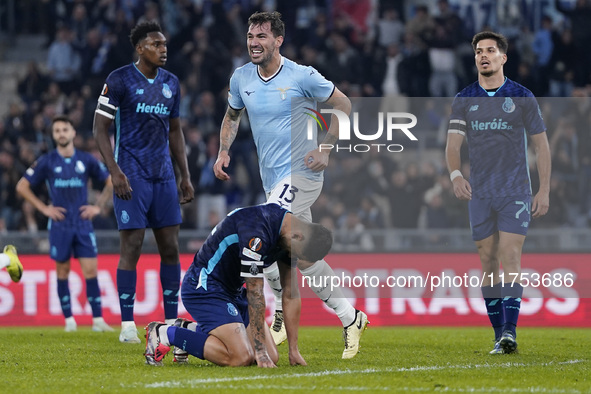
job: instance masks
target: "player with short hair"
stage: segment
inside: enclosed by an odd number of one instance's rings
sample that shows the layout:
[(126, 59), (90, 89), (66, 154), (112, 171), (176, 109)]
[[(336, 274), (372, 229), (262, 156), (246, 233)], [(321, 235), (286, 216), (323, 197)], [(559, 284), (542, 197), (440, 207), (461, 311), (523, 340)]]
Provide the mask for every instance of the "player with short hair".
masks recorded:
[[(18, 193), (49, 219), (48, 225), (50, 248), (50, 257), (56, 262), (57, 284), (57, 292), (65, 321), (65, 332), (77, 331), (77, 325), (72, 313), (68, 279), (70, 271), (70, 260), (72, 255), (79, 260), (86, 283), (87, 298), (92, 310), (93, 320), (92, 331), (114, 331), (105, 322), (102, 316), (101, 296), (97, 276), (97, 252), (96, 237), (93, 230), (92, 219), (102, 211), (110, 198), (112, 190), (111, 179), (104, 165), (88, 153), (76, 150), (74, 144), (76, 132), (70, 119), (65, 116), (56, 116), (52, 122), (52, 134), (57, 147), (37, 160), (26, 172), (17, 184), (16, 189)], [(95, 205), (88, 205), (88, 183), (90, 179), (106, 183)], [(30, 189), (44, 182), (47, 184), (52, 204), (47, 205)]]
[(279, 267), (283, 289), (284, 314), (289, 346), (289, 360), (291, 365), (307, 365), (297, 346), (300, 306), (297, 285), (292, 286), (291, 281), (295, 274), (290, 258), (303, 258), (310, 261), (321, 260), (328, 252), (332, 244), (332, 233), (321, 225), (301, 220), (277, 204), (266, 204), (234, 210), (215, 227), (195, 257), (183, 280), (182, 291), (183, 304), (199, 325), (178, 319), (174, 326), (152, 321), (146, 328), (146, 363), (153, 365), (162, 365), (162, 360), (173, 345), (197, 357), (223, 366), (247, 366), (256, 362), (259, 367), (275, 367), (279, 357), (268, 327), (265, 323), (265, 307), (263, 270), (275, 262), (281, 253)]
[[(519, 278), (521, 271), (521, 253), (531, 218), (541, 217), (547, 213), (549, 206), (549, 187), (551, 167), (551, 159), (546, 130), (537, 101), (529, 90), (504, 76), (503, 67), (507, 60), (507, 39), (500, 34), (486, 31), (476, 34), (472, 41), (478, 73), (478, 80), (458, 93), (453, 102), (447, 138), (446, 155), (447, 164), (456, 197), (462, 200), (468, 200), (471, 231), (480, 256), (484, 280), (481, 289), (486, 304), (487, 312), (495, 333), (495, 345), (490, 354), (512, 353), (517, 349), (516, 328), (523, 291)], [(536, 152), (540, 186), (532, 201), (532, 194), (527, 155), (527, 133), (533, 143)], [(470, 179), (465, 179), (460, 171), (461, 161), (460, 149), (465, 136), (467, 140), (470, 164)], [(501, 262), (504, 270), (503, 282), (499, 275)]]
[[(180, 205), (193, 200), (194, 190), (191, 184), (185, 151), (185, 144), (179, 117), (180, 88), (178, 78), (162, 68), (167, 60), (167, 41), (159, 25), (154, 22), (143, 22), (132, 28), (130, 40), (138, 56), (138, 61), (113, 71), (108, 77), (99, 98), (95, 114), (93, 130), (100, 151), (113, 180), (114, 196), (114, 209), (120, 233), (121, 253), (117, 271), (117, 285), (121, 310), (122, 326), (119, 341), (129, 343), (140, 343), (135, 325), (133, 311), (136, 292), (137, 264), (140, 256), (146, 227), (152, 228), (161, 258), (160, 276), (163, 295), (165, 319), (173, 323), (178, 314), (178, 293), (180, 286), (180, 271), (178, 235), (181, 218)], [(179, 199), (171, 154), (180, 170), (180, 189), (183, 196)], [(115, 120), (115, 146), (113, 151), (109, 137), (109, 128)]]
[[(220, 148), (214, 169), (217, 179), (226, 180), (230, 178), (224, 170), (230, 163), (230, 147), (235, 138), (242, 113), (247, 110), (250, 124), (257, 149), (261, 178), (269, 203), (276, 203), (289, 209), (301, 219), (312, 221), (310, 208), (321, 192), (323, 181), (323, 171), (328, 165), (330, 149), (319, 150), (315, 134), (311, 140), (307, 138), (307, 110), (316, 108), (318, 102), (324, 102), (348, 115), (351, 109), (351, 102), (333, 83), (327, 80), (314, 68), (300, 65), (282, 56), (279, 51), (285, 35), (285, 28), (279, 12), (256, 12), (248, 20), (247, 46), (251, 62), (235, 70), (230, 80), (228, 106), (220, 132)], [(312, 287), (312, 289), (337, 315), (343, 324), (345, 347), (342, 358), (353, 358), (358, 352), (360, 338), (368, 322), (365, 313), (355, 309), (345, 297), (340, 288), (327, 287)], [(275, 296), (276, 306), (272, 331), (276, 344), (282, 343), (286, 338), (283, 321), (280, 277), (277, 264), (265, 270), (265, 275)], [(299, 259), (298, 267), (304, 276), (327, 277), (335, 275), (333, 270), (324, 260), (312, 262)], [(332, 146), (338, 137), (338, 122), (335, 115), (323, 143)]]
[(3, 250), (3, 253), (0, 253), (0, 269), (6, 268), (7, 271), (10, 277), (13, 282), (17, 283), (21, 280), (23, 272), (23, 267), (18, 257), (17, 253), (17, 249), (12, 245), (6, 245)]

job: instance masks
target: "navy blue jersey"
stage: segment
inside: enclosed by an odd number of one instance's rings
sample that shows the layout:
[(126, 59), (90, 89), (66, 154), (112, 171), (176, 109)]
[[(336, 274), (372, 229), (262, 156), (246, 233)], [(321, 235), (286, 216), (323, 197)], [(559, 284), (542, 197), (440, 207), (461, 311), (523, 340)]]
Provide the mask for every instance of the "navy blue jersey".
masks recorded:
[(114, 152), (115, 160), (128, 178), (156, 182), (174, 179), (174, 173), (169, 151), (169, 119), (179, 117), (180, 88), (177, 76), (163, 69), (159, 69), (155, 79), (147, 79), (133, 63), (113, 71), (108, 77), (98, 102), (97, 113), (115, 120), (115, 145)]
[(504, 83), (492, 96), (476, 82), (468, 86), (456, 95), (452, 107), (449, 132), (465, 135), (467, 139), (470, 163), (470, 183), (474, 198), (486, 198), (531, 195), (531, 184), (528, 165), (527, 148), (527, 134), (533, 135), (545, 132), (546, 130), (537, 101), (531, 91), (507, 78)]
[(195, 255), (194, 260), (186, 275), (197, 280), (197, 288), (201, 287), (207, 291), (224, 291), (230, 294), (238, 294), (246, 278), (263, 278), (263, 269), (271, 265), (275, 260), (275, 256), (279, 250), (278, 243), (280, 239), (280, 232), (284, 217), (288, 211), (275, 204), (266, 204), (234, 210), (214, 228), (199, 252)]
[[(91, 178), (103, 182), (108, 178), (109, 174), (104, 164), (88, 153), (76, 150), (72, 157), (62, 157), (56, 150), (52, 150), (38, 159), (24, 174), (24, 178), (28, 180), (32, 186), (36, 186), (45, 181), (50, 195), (51, 200), (53, 205), (67, 209), (64, 221), (57, 221), (53, 223), (54, 226), (62, 226), (92, 229), (92, 224), (90, 220), (84, 220), (80, 218), (80, 206), (88, 204), (87, 197), (88, 180)], [(49, 225), (53, 225), (50, 220)]]

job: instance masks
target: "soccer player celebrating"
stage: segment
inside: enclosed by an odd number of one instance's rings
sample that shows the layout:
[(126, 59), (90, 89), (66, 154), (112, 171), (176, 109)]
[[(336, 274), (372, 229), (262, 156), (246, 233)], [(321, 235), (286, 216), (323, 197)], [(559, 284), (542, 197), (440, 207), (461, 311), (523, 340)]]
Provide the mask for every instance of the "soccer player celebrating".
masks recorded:
[[(110, 177), (104, 165), (88, 153), (79, 151), (74, 148), (75, 130), (70, 119), (64, 116), (58, 116), (52, 120), (52, 132), (57, 148), (39, 158), (26, 172), (17, 184), (16, 191), (49, 219), (49, 227), (50, 257), (56, 262), (57, 282), (57, 291), (65, 321), (65, 332), (77, 331), (77, 325), (72, 313), (68, 279), (70, 271), (70, 259), (72, 255), (79, 260), (86, 283), (87, 298), (92, 310), (94, 331), (113, 331), (102, 318), (101, 296), (97, 276), (97, 251), (96, 240), (91, 220), (99, 214), (111, 197), (112, 189)], [(106, 183), (96, 205), (88, 205), (87, 200), (88, 182), (90, 178)], [(47, 183), (52, 203), (48, 205), (41, 201), (31, 189), (43, 182)]]
[[(220, 150), (214, 167), (215, 177), (226, 181), (230, 176), (223, 170), (230, 165), (229, 149), (236, 136), (243, 109), (247, 110), (257, 150), (262, 181), (269, 203), (275, 203), (288, 208), (301, 219), (312, 221), (310, 208), (321, 192), (323, 176), (322, 172), (328, 165), (330, 149), (319, 150), (315, 139), (307, 139), (307, 118), (304, 111), (309, 107), (316, 108), (317, 101), (322, 101), (348, 115), (351, 109), (351, 102), (333, 83), (327, 80), (313, 68), (299, 65), (281, 55), (279, 50), (283, 42), (285, 28), (279, 12), (257, 12), (248, 19), (247, 47), (252, 62), (235, 70), (230, 80), (228, 107), (222, 125), (220, 135)], [(342, 357), (346, 359), (354, 357), (358, 353), (360, 337), (368, 323), (366, 314), (354, 308), (344, 296), (341, 289), (326, 287), (312, 287), (312, 289), (339, 317), (344, 327), (345, 348)], [(286, 338), (283, 320), (280, 277), (277, 264), (265, 269), (265, 275), (275, 296), (276, 305), (272, 333), (276, 344), (282, 343)], [(335, 275), (331, 267), (323, 260), (316, 262), (299, 259), (297, 265), (303, 275), (326, 278)], [(332, 145), (338, 139), (338, 122), (335, 115), (323, 144)]]
[[(551, 158), (545, 127), (537, 101), (529, 90), (504, 76), (503, 67), (507, 60), (507, 39), (500, 34), (486, 31), (476, 34), (472, 41), (478, 73), (478, 80), (461, 91), (454, 99), (448, 132), (446, 151), (447, 164), (456, 197), (462, 200), (468, 200), (472, 236), (478, 250), (485, 279), (481, 288), (489, 317), (495, 333), (495, 345), (490, 354), (512, 353), (517, 349), (516, 328), (523, 289), (520, 282), (522, 248), (531, 218), (536, 218), (546, 214), (549, 207), (549, 186), (551, 167)], [(536, 151), (540, 187), (532, 202), (532, 194), (527, 157), (527, 131)], [(467, 137), (470, 163), (470, 180), (465, 179), (460, 171), (461, 163), (460, 150), (464, 137)], [(503, 267), (503, 276), (498, 276), (501, 262)]]
[(297, 345), (300, 310), (299, 294), (296, 286), (291, 285), (293, 270), (290, 257), (314, 261), (322, 259), (328, 252), (332, 244), (332, 234), (323, 226), (300, 220), (285, 209), (275, 204), (266, 204), (234, 210), (214, 228), (195, 258), (184, 278), (181, 294), (184, 306), (199, 325), (178, 318), (174, 326), (152, 321), (146, 328), (146, 363), (153, 365), (162, 365), (162, 360), (172, 345), (197, 357), (224, 366), (248, 366), (255, 362), (259, 367), (274, 368), (279, 358), (277, 350), (264, 319), (265, 315), (264, 281), (263, 270), (278, 259), (283, 289), (284, 316), (289, 346), (289, 361), (291, 365), (306, 365)]
[[(131, 32), (130, 40), (138, 56), (137, 62), (115, 70), (108, 77), (98, 101), (93, 127), (98, 146), (113, 180), (114, 196), (114, 208), (119, 229), (121, 254), (117, 272), (117, 285), (121, 309), (122, 329), (119, 338), (121, 342), (140, 343), (134, 321), (133, 309), (136, 292), (136, 268), (140, 256), (146, 226), (152, 228), (161, 258), (160, 276), (163, 294), (165, 319), (173, 323), (178, 315), (178, 293), (180, 286), (180, 269), (178, 239), (179, 225), (181, 221), (180, 204), (190, 202), (194, 196), (186, 159), (184, 139), (180, 125), (179, 112), (180, 89), (177, 77), (163, 69), (167, 59), (167, 43), (159, 25), (153, 22), (139, 23)], [(169, 149), (180, 170), (180, 187), (182, 195), (179, 202), (177, 186)], [(115, 118), (115, 150), (113, 153), (108, 130)]]

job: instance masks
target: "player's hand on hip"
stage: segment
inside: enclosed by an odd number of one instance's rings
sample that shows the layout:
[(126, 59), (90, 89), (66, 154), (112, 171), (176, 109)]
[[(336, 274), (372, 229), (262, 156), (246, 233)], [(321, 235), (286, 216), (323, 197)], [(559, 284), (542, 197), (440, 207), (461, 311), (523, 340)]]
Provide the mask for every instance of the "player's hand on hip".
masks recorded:
[(190, 202), (194, 199), (194, 189), (191, 183), (190, 179), (181, 179), (180, 187), (181, 189), (182, 194), (180, 200), (180, 204), (184, 204)]
[(329, 153), (320, 151), (318, 148), (307, 153), (304, 159), (306, 166), (315, 172), (319, 172), (323, 170), (328, 166), (329, 158)]
[(92, 220), (95, 216), (99, 215), (101, 210), (100, 207), (93, 205), (84, 205), (79, 208), (80, 213), (80, 217), (85, 220)]
[(471, 200), (472, 196), (472, 192), (470, 183), (462, 177), (456, 177), (453, 181), (453, 187), (454, 193), (457, 198), (461, 200)]
[(266, 350), (264, 351), (260, 351), (256, 352), (255, 356), (255, 360), (259, 368), (276, 368), (276, 366), (272, 360), (270, 358)]
[(61, 207), (57, 207), (52, 205), (48, 205), (43, 209), (42, 213), (47, 217), (51, 219), (56, 221), (60, 221), (65, 219), (65, 215), (67, 211), (65, 208)]
[(213, 170), (216, 177), (217, 178), (225, 181), (230, 179), (230, 176), (222, 169), (228, 167), (230, 163), (230, 157), (227, 151), (221, 151), (218, 155), (217, 159), (213, 167)]
[(543, 216), (548, 212), (549, 206), (549, 197), (548, 193), (542, 193), (538, 192), (535, 196), (532, 205), (532, 214), (533, 218), (537, 218)]
[(131, 187), (128, 179), (122, 171), (120, 171), (112, 176), (113, 191), (117, 197), (123, 200), (130, 200), (132, 196), (132, 191), (133, 191)]
[(297, 365), (307, 366), (307, 364), (303, 357), (301, 355), (299, 351), (300, 350), (291, 351), (290, 349), (289, 354), (289, 361), (290, 365), (294, 366)]

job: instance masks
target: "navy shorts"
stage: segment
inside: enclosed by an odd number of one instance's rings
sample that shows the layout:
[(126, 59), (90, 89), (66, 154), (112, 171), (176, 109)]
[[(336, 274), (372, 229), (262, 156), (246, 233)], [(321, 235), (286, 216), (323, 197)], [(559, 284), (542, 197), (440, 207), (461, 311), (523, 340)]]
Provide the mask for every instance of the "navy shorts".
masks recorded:
[(75, 258), (92, 258), (97, 256), (97, 250), (96, 237), (92, 229), (83, 229), (53, 225), (49, 232), (50, 252), (50, 257), (57, 262), (65, 262), (69, 260), (73, 254)]
[(161, 183), (156, 183), (140, 180), (129, 180), (132, 191), (132, 198), (129, 200), (123, 200), (115, 196), (113, 200), (114, 208), (119, 230), (137, 229), (144, 228), (160, 228), (177, 225), (182, 222), (177, 186), (175, 180)]
[(489, 198), (482, 199), (474, 198), (469, 201), (469, 214), (473, 241), (482, 240), (490, 236), (499, 231), (524, 235), (526, 235), (531, 219), (531, 196), (523, 196), (521, 197)]
[(202, 287), (196, 288), (198, 283), (187, 275), (184, 280), (181, 289), (181, 298), (185, 308), (206, 334), (214, 329), (223, 325), (231, 323), (243, 323), (246, 328), (249, 324), (248, 305), (248, 301), (246, 295), (246, 289), (242, 288), (238, 296), (232, 295), (227, 292), (219, 290), (214, 290), (206, 291)]

